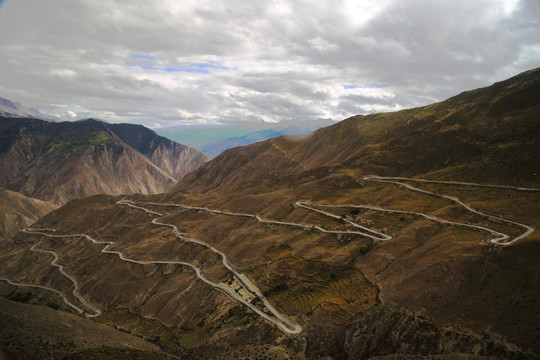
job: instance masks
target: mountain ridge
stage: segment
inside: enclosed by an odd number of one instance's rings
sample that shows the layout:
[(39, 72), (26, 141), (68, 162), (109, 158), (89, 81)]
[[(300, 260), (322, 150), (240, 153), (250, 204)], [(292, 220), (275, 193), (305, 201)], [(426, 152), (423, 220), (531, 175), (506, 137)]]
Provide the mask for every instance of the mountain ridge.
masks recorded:
[(33, 108), (28, 108), (18, 103), (13, 102), (7, 99), (0, 97), (0, 116), (5, 117), (19, 117), (23, 118), (28, 117), (46, 120), (50, 120), (48, 117), (37, 110)]
[[(534, 69), (488, 87), (464, 92), (447, 100), (427, 106), (388, 113), (355, 116), (328, 127), (320, 129), (309, 135), (286, 136), (226, 151), (214, 160), (182, 179), (173, 189), (185, 191), (191, 187), (199, 191), (210, 191), (216, 187), (215, 177), (221, 179), (220, 185), (235, 185), (244, 180), (262, 180), (273, 177), (278, 180), (281, 167), (296, 174), (317, 168), (350, 166), (363, 168), (365, 172), (386, 176), (413, 176), (427, 173), (434, 178), (453, 176), (457, 180), (482, 181), (489, 175), (491, 179), (500, 178), (506, 182), (529, 184), (538, 184), (540, 171), (534, 160), (540, 158), (540, 150), (535, 146), (540, 129), (540, 125), (535, 119), (540, 101), (540, 69)], [(503, 159), (497, 157), (498, 151), (505, 146), (513, 146), (519, 156)], [(238, 158), (246, 159), (245, 163), (236, 169), (236, 175), (228, 174), (228, 161), (234, 161), (236, 167), (239, 163)], [(272, 159), (264, 171), (252, 172), (251, 168), (265, 159)], [(525, 178), (512, 176), (517, 166), (529, 167)], [(473, 171), (464, 163), (472, 161), (484, 162)], [(251, 160), (243, 156), (245, 152), (251, 152)], [(467, 122), (474, 118), (476, 122)], [(493, 134), (485, 133), (489, 129)]]
[[(128, 193), (155, 193), (165, 191), (183, 175), (208, 160), (207, 156), (195, 150), (161, 137), (150, 130), (141, 126), (131, 125), (112, 125), (92, 119), (76, 122), (53, 123), (36, 119), (22, 118), (1, 118), (0, 123), (0, 135), (2, 142), (0, 149), (0, 185), (26, 195), (62, 204), (71, 199), (101, 193), (117, 194)], [(137, 150), (141, 145), (141, 139), (147, 139), (150, 145), (144, 154)], [(115, 130), (121, 133), (120, 137)]]

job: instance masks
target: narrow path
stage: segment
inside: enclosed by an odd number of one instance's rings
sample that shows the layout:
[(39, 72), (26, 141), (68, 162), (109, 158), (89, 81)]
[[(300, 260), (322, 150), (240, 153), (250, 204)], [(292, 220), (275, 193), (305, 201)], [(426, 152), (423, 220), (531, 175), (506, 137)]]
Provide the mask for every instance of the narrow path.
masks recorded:
[[(0, 279), (16, 286), (39, 288), (54, 292), (60, 295), (66, 304), (76, 310), (76, 311), (89, 317), (100, 316), (101, 311), (87, 302), (79, 291), (79, 285), (76, 279), (66, 272), (63, 265), (58, 264), (59, 258), (58, 254), (54, 251), (50, 250), (36, 249), (41, 243), (41, 241), (29, 247), (32, 252), (38, 252), (53, 255), (54, 259), (50, 263), (50, 265), (58, 268), (61, 274), (73, 283), (73, 289), (72, 293), (86, 308), (91, 310), (93, 314), (87, 312), (70, 302), (65, 294), (53, 288), (39, 285), (27, 284), (18, 283), (4, 277)], [(28, 228), (22, 230), (23, 232), (35, 235), (44, 235), (44, 236), (60, 238), (65, 237), (69, 237), (71, 236), (53, 235), (47, 232), (54, 232), (54, 229), (44, 229), (36, 230)]]
[[(451, 225), (470, 228), (477, 230), (484, 231), (497, 236), (489, 241), (500, 240), (498, 241), (508, 238), (508, 235), (486, 227), (462, 223), (455, 222), (433, 217), (425, 213), (402, 210), (397, 210), (377, 207), (365, 205), (340, 205), (318, 204), (313, 204), (320, 207), (337, 208), (352, 208), (365, 209), (389, 213), (393, 213), (414, 215), (422, 217), (442, 224)], [(389, 235), (385, 235), (389, 238), (384, 240), (390, 240), (393, 238)]]
[(272, 147), (278, 151), (288, 160), (294, 163), (300, 167), (304, 170), (306, 170), (305, 166), (303, 165), (298, 161), (290, 157), (290, 155), (280, 147), (276, 144), (276, 140), (274, 139), (272, 139), (271, 143)]
[[(152, 220), (153, 224), (172, 228), (176, 237), (182, 240), (199, 244), (206, 247), (217, 254), (221, 256), (223, 265), (229, 270), (246, 289), (262, 301), (267, 308), (275, 317), (270, 316), (259, 309), (250, 303), (246, 301), (235, 292), (220, 284), (213, 283), (202, 276), (199, 269), (193, 265), (188, 263), (180, 262), (158, 261), (146, 262), (143, 263), (177, 263), (189, 266), (193, 268), (199, 278), (208, 284), (217, 288), (248, 307), (259, 315), (277, 326), (285, 332), (292, 334), (300, 333), (303, 327), (288, 320), (275, 309), (262, 294), (259, 289), (246, 278), (240, 274), (228, 263), (226, 255), (211, 245), (196, 239), (190, 238), (185, 236), (180, 233), (176, 225), (166, 223), (162, 223), (156, 220), (164, 215), (137, 205), (138, 204), (127, 200), (120, 200), (116, 204), (126, 205), (130, 207), (144, 211), (157, 217)], [(155, 203), (152, 205), (171, 206), (170, 204), (159, 204)], [(240, 216), (245, 216), (245, 213)], [(213, 212), (220, 212), (216, 210)]]
[(80, 308), (69, 301), (67, 297), (61, 292), (53, 288), (48, 287), (39, 285), (27, 284), (15, 282), (9, 279), (4, 277), (0, 277), (0, 281), (4, 281), (14, 286), (21, 287), (25, 287), (36, 288), (54, 292), (60, 296), (66, 304), (74, 309), (81, 314), (85, 314), (85, 311)]
[[(360, 228), (366, 232), (352, 231), (332, 231), (326, 230), (318, 226), (312, 226), (320, 231), (325, 233), (344, 234), (354, 234), (363, 236), (371, 238), (377, 241), (384, 241), (393, 239), (391, 236), (368, 228), (354, 222), (348, 219), (343, 218), (337, 215), (330, 213), (311, 207), (312, 203), (306, 202), (297, 201), (295, 205), (302, 208), (342, 221), (344, 221), (355, 227)], [(340, 206), (324, 205), (320, 205), (318, 206), (331, 207), (338, 207)]]
[[(169, 204), (146, 202), (134, 202), (127, 200), (119, 200), (117, 204), (131, 207), (155, 216), (151, 223), (173, 229), (174, 235), (183, 241), (196, 243), (209, 249), (221, 257), (223, 266), (241, 283), (244, 288), (262, 301), (265, 306), (274, 316), (269, 315), (245, 300), (238, 294), (226, 286), (210, 281), (203, 276), (199, 268), (190, 263), (179, 261), (149, 260), (136, 260), (125, 257), (122, 252), (109, 250), (113, 242), (96, 240), (85, 234), (56, 235), (54, 229), (35, 229), (27, 228), (22, 231), (28, 234), (40, 235), (52, 238), (85, 238), (95, 244), (106, 245), (101, 249), (101, 253), (117, 255), (121, 261), (144, 265), (153, 264), (172, 264), (190, 267), (199, 279), (227, 295), (234, 300), (240, 302), (266, 320), (277, 326), (283, 331), (290, 334), (296, 334), (302, 332), (302, 327), (286, 318), (277, 311), (262, 294), (259, 289), (244, 276), (236, 271), (229, 263), (225, 254), (211, 245), (200, 240), (188, 237), (180, 233), (176, 225), (161, 222), (157, 221), (164, 215), (140, 205), (171, 207), (203, 211), (220, 215), (252, 218), (263, 224), (288, 226), (300, 228), (308, 231), (314, 229), (323, 233), (338, 234), (353, 234), (367, 237), (377, 241), (385, 241), (392, 240), (391, 236), (356, 223), (348, 219), (313, 207), (340, 208), (358, 208), (390, 213), (407, 214), (418, 216), (444, 224), (465, 227), (489, 233), (495, 236), (488, 241), (504, 247), (528, 236), (534, 231), (533, 227), (499, 217), (479, 212), (456, 197), (440, 194), (417, 188), (402, 181), (456, 185), (462, 185), (506, 189), (522, 191), (540, 191), (539, 189), (449, 181), (437, 181), (399, 177), (388, 177), (366, 176), (364, 180), (370, 182), (389, 183), (404, 187), (409, 190), (452, 201), (463, 207), (468, 211), (491, 220), (499, 221), (525, 229), (524, 233), (510, 240), (510, 236), (501, 232), (482, 226), (465, 223), (461, 223), (437, 218), (424, 213), (411, 211), (390, 209), (366, 205), (351, 204), (347, 205), (313, 204), (306, 201), (296, 201), (294, 206), (345, 222), (362, 231), (328, 230), (316, 225), (295, 223), (263, 219), (255, 214), (229, 212), (203, 207), (198, 207), (179, 204)], [(79, 285), (76, 279), (67, 273), (62, 265), (58, 264), (59, 256), (55, 251), (38, 249), (39, 242), (30, 247), (30, 251), (51, 254), (54, 258), (50, 265), (58, 268), (62, 275), (72, 282), (74, 287), (72, 294), (88, 309), (94, 313), (90, 313), (70, 302), (64, 293), (56, 289), (41, 285), (25, 284), (13, 281), (5, 277), (0, 277), (0, 281), (5, 281), (13, 286), (36, 288), (54, 292), (60, 296), (66, 304), (87, 317), (99, 316), (101, 311), (87, 302), (79, 291)]]
[(522, 191), (540, 191), (540, 189), (532, 188), (526, 188), (507, 186), (482, 184), (450, 181), (436, 181), (421, 179), (416, 179), (400, 177), (386, 177), (368, 176), (363, 178), (363, 180), (384, 183), (389, 183), (404, 187), (412, 191), (426, 194), (432, 196), (449, 200), (460, 205), (471, 212), (491, 220), (499, 221), (526, 229), (522, 234), (510, 240), (510, 236), (506, 234), (485, 227), (462, 223), (452, 222), (434, 218), (426, 214), (416, 213), (436, 221), (443, 222), (449, 224), (467, 227), (490, 232), (497, 237), (490, 239), (492, 243), (503, 246), (509, 245), (528, 236), (534, 231), (534, 227), (477, 211), (470, 206), (464, 203), (457, 197), (440, 194), (417, 188), (411, 185), (401, 182), (406, 181), (443, 184), (458, 185), (467, 185), (494, 188), (501, 188)]
[[(50, 250), (36, 249), (36, 247), (42, 242), (38, 242), (31, 247), (30, 250), (35, 252), (39, 252), (54, 255), (54, 260), (49, 264), (56, 267), (57, 267), (64, 277), (65, 277), (73, 283), (74, 288), (72, 294), (86, 307), (94, 312), (94, 314), (90, 314), (84, 313), (90, 317), (99, 316), (101, 313), (101, 311), (88, 303), (80, 293), (79, 290), (79, 285), (76, 279), (71, 276), (64, 270), (64, 266), (57, 263), (59, 260), (58, 254), (54, 251)], [(31, 229), (24, 229), (23, 231), (27, 233), (36, 234), (34, 231), (33, 233)], [(40, 234), (46, 234), (45, 232)]]
[[(318, 225), (287, 222), (264, 219), (255, 214), (241, 213), (237, 213), (201, 207), (190, 206), (182, 204), (143, 202), (138, 202), (135, 204), (171, 207), (177, 207), (192, 210), (196, 210), (228, 216), (241, 217), (246, 217), (254, 219), (263, 224), (272, 225), (280, 225), (300, 228), (306, 230), (310, 230), (315, 229), (323, 233), (336, 234), (354, 234), (369, 237), (375, 240), (391, 240), (390, 236), (362, 226), (349, 220), (344, 220), (353, 226), (365, 230), (364, 232), (343, 230), (327, 230)], [(341, 220), (339, 216), (310, 207), (309, 202), (295, 201), (295, 206), (307, 209), (307, 210), (320, 213), (331, 218)]]
[(422, 179), (401, 177), (394, 177), (372, 176), (367, 176), (362, 179), (367, 180), (396, 180), (416, 182), (425, 183), (444, 184), (453, 185), (460, 185), (480, 187), (494, 188), (516, 190), (521, 191), (540, 192), (540, 188), (531, 188), (500, 185), (483, 184), (470, 182), (448, 181), (443, 181)]

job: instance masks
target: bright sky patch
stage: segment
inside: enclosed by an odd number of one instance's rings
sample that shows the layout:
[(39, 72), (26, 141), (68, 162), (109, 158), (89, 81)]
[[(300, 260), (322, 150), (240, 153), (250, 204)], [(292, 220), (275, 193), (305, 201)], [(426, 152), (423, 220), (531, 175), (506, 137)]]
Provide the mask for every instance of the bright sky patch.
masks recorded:
[(136, 5), (120, 0), (98, 1), (76, 0), (0, 1), (0, 96), (38, 109), (47, 114), (59, 114), (68, 121), (75, 112), (78, 118), (95, 117), (109, 121), (168, 126), (201, 123), (224, 124), (243, 122), (332, 119), (338, 121), (353, 115), (420, 106), (443, 100), (465, 90), (486, 86), (526, 70), (540, 66), (540, 6), (538, 0), (457, 0), (451, 1), (405, 0), (323, 0), (307, 3), (298, 1), (234, 0), (219, 3), (213, 0), (157, 1), (142, 0)]

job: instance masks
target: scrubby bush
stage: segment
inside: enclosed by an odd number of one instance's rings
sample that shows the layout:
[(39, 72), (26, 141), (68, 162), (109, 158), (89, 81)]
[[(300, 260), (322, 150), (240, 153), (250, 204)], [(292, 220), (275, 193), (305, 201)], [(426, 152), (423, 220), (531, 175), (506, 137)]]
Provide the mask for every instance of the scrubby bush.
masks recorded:
[(363, 255), (368, 253), (372, 248), (371, 246), (367, 244), (362, 244), (364, 245), (361, 245), (360, 249), (360, 253)]
[(47, 306), (55, 310), (58, 310), (60, 306), (59, 305), (56, 301), (52, 300), (48, 300), (47, 302)]
[(32, 296), (31, 292), (20, 293), (14, 292), (10, 294), (6, 297), (10, 300), (18, 302), (24, 302), (24, 303), (28, 302), (31, 298)]

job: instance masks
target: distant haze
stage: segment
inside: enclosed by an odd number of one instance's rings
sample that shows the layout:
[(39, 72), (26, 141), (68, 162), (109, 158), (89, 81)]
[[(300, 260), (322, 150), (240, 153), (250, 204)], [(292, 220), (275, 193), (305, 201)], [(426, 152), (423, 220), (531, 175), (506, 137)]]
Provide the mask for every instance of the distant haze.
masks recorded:
[(219, 155), (224, 150), (235, 146), (246, 145), (258, 141), (288, 134), (304, 134), (332, 124), (332, 121), (326, 120), (313, 120), (309, 121), (283, 121), (277, 124), (273, 123), (254, 123), (240, 122), (217, 127), (207, 126), (182, 126), (170, 127), (156, 130), (160, 135), (168, 138), (180, 143), (197, 149), (212, 157)]
[(540, 3), (536, 0), (458, 0), (454, 1), (404, 0), (279, 1), (141, 0), (135, 3), (118, 0), (0, 0), (0, 96), (39, 110), (49, 116), (68, 120), (95, 117), (111, 122), (139, 123), (155, 128), (183, 125), (211, 125), (241, 122), (272, 123), (290, 120), (343, 119), (352, 115), (395, 110), (432, 103), (468, 89), (485, 86), (531, 68), (540, 67)]

